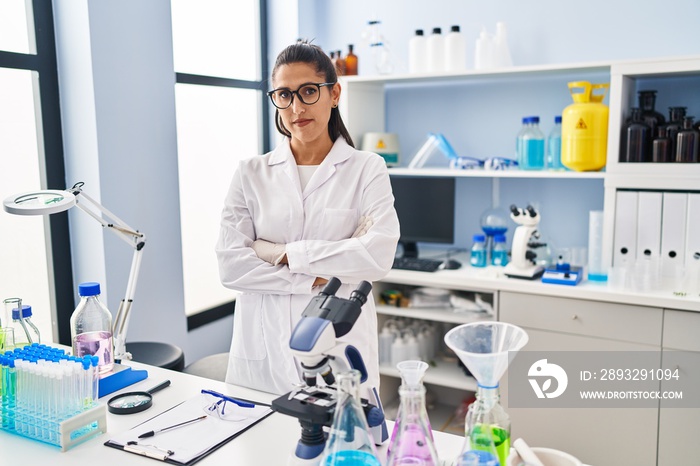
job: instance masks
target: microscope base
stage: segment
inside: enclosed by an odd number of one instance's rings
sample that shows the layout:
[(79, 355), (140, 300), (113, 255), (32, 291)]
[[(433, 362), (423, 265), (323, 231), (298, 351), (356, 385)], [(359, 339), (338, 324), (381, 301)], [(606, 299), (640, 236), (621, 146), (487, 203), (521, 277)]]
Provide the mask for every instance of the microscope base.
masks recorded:
[(511, 278), (525, 279), (532, 280), (537, 279), (543, 275), (544, 269), (543, 267), (538, 265), (525, 268), (515, 267), (510, 263), (506, 265), (506, 266), (503, 272), (505, 275)]

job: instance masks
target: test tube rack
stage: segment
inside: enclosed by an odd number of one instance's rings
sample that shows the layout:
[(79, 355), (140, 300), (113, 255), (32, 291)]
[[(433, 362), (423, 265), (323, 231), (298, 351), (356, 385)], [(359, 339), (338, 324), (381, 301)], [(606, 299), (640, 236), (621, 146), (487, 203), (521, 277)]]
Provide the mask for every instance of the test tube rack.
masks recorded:
[(23, 348), (17, 348), (0, 355), (0, 426), (1, 430), (60, 447), (62, 451), (106, 431), (106, 406), (98, 404), (98, 361), (96, 356), (79, 358), (65, 354), (63, 350), (35, 343)]
[(61, 422), (49, 422), (27, 415), (19, 415), (24, 419), (18, 422), (14, 417), (16, 413), (5, 412), (2, 424), (2, 430), (11, 433), (59, 447), (63, 452), (76, 445), (106, 432), (106, 407), (102, 405), (97, 405)]

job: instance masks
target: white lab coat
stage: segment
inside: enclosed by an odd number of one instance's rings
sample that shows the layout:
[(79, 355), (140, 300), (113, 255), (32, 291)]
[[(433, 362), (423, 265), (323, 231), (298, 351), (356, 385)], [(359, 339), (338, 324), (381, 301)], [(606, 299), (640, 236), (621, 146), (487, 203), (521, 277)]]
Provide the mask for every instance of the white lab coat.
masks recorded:
[[(383, 278), (391, 268), (399, 235), (399, 223), (394, 208), (389, 176), (383, 159), (376, 154), (355, 150), (341, 138), (337, 140), (302, 192), (296, 163), (287, 138), (272, 152), (242, 161), (233, 178), (223, 209), (220, 234), (216, 249), (223, 286), (242, 292), (236, 303), (233, 334), (226, 382), (278, 394), (292, 390), (301, 380), (298, 367), (289, 349), (290, 334), (310, 300), (323, 287), (311, 287), (316, 277), (338, 277), (343, 284), (336, 295), (347, 298), (361, 280), (374, 281)], [(359, 349), (368, 371), (370, 386), (379, 387), (377, 324), (374, 300), (370, 295), (354, 327), (343, 339)], [(285, 245), (289, 265), (273, 265), (258, 258), (251, 247), (255, 238)], [(360, 238), (351, 238), (362, 215), (372, 218), (373, 224)]]

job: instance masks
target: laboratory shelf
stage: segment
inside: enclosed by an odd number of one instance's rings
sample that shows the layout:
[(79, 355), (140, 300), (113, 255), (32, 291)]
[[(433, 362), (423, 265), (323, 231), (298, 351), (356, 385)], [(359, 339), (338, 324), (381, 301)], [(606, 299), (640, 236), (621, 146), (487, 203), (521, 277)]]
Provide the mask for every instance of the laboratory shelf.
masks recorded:
[[(443, 361), (439, 360), (432, 364), (426, 372), (423, 382), (426, 384), (433, 384), (445, 387), (472, 392), (476, 391), (477, 385), (476, 380), (472, 377), (467, 376), (458, 365), (456, 361)], [(387, 365), (380, 365), (379, 370), (381, 375), (400, 378), (400, 371), (394, 367)]]
[(383, 305), (377, 305), (377, 313), (382, 315), (402, 317), (439, 322), (458, 324), (462, 324), (480, 321), (491, 321), (495, 320), (493, 316), (483, 312), (463, 311), (461, 312), (450, 309), (438, 308), (424, 308), (402, 307)]
[(485, 170), (479, 169), (467, 170), (443, 168), (389, 168), (390, 175), (399, 176), (451, 177), (470, 177), (493, 178), (513, 178), (536, 179), (605, 179), (607, 173), (603, 172), (584, 172), (562, 171), (532, 170)]

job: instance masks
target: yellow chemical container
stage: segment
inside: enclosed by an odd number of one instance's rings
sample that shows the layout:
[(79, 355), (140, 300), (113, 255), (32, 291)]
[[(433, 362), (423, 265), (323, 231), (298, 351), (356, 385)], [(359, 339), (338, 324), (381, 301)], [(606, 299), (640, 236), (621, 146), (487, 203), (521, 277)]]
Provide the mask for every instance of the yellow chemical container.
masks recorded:
[(609, 108), (602, 103), (609, 88), (609, 83), (599, 84), (593, 84), (583, 81), (567, 83), (574, 102), (565, 108), (562, 115), (562, 133), (561, 160), (563, 165), (570, 169), (577, 171), (598, 171), (606, 166), (607, 139)]

